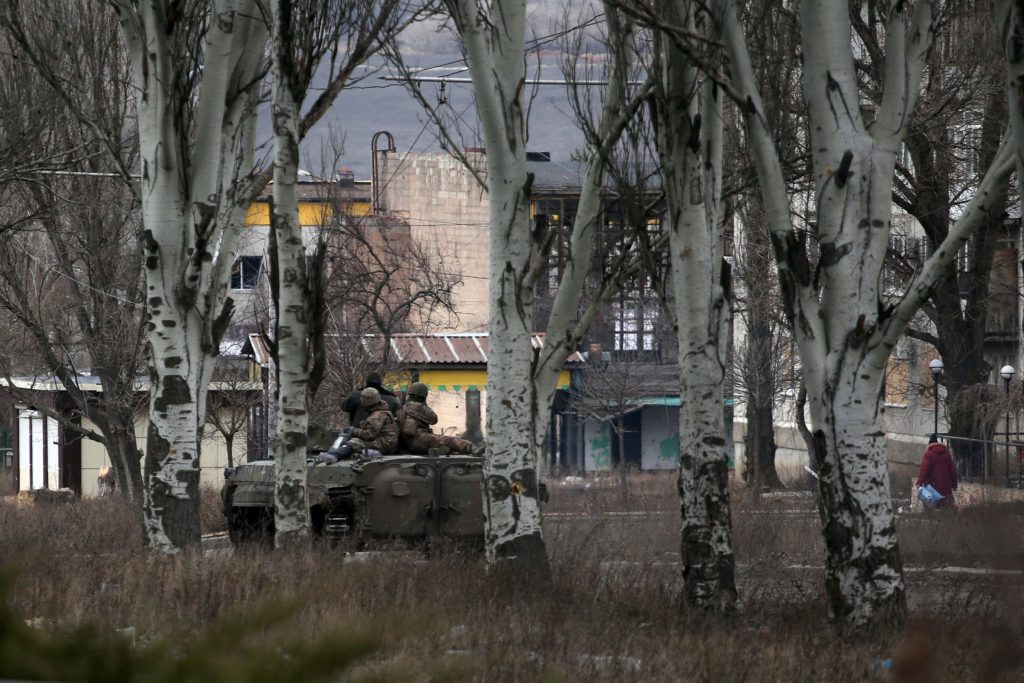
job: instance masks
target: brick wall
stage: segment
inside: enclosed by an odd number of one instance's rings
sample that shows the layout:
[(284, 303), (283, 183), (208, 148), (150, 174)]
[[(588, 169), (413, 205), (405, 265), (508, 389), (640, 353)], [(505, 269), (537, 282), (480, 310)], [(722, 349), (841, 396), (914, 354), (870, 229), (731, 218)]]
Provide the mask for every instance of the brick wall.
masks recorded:
[[(433, 428), (436, 433), (460, 435), (466, 430), (466, 391), (443, 391), (432, 389), (428, 399), (428, 403), (438, 415), (438, 423)], [(481, 427), (486, 432), (486, 390), (481, 389)]]
[[(432, 248), (445, 263), (452, 264), (461, 272), (463, 284), (454, 290), (453, 296), (459, 318), (446, 328), (451, 331), (480, 331), (486, 329), (489, 317), (488, 287), (489, 279), (489, 210), (486, 193), (458, 159), (442, 153), (406, 154), (390, 153), (383, 157), (380, 175), (384, 211), (409, 221), (413, 238)], [(483, 153), (470, 153), (468, 158), (480, 168), (484, 169), (485, 161)]]

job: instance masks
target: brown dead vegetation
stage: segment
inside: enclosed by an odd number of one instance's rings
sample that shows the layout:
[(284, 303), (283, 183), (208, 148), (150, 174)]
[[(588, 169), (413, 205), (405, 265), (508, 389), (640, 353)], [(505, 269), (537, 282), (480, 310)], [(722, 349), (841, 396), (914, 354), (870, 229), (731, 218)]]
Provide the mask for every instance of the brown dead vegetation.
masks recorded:
[[(321, 549), (281, 552), (219, 550), (158, 558), (144, 551), (134, 511), (115, 499), (32, 507), (0, 506), (0, 560), (20, 572), (9, 603), (26, 619), (40, 618), (56, 632), (87, 623), (109, 630), (134, 627), (140, 647), (157, 637), (178, 636), (185, 642), (219, 618), (272, 600), (302, 605), (295, 627), (312, 636), (330, 627), (371, 628), (382, 635), (386, 646), (361, 673), (406, 680), (769, 681), (909, 681), (926, 672), (930, 681), (1019, 681), (1024, 673), (1024, 579), (1018, 574), (965, 573), (948, 567), (1024, 569), (1024, 522), (1015, 508), (899, 518), (913, 614), (904, 633), (847, 637), (826, 626), (820, 564), (823, 556), (813, 498), (793, 496), (738, 503), (733, 515), (742, 607), (737, 615), (723, 619), (679, 612), (678, 507), (671, 476), (642, 475), (631, 481), (630, 510), (622, 510), (616, 487), (553, 486), (546, 529), (552, 561), (551, 583), (532, 587), (489, 576), (479, 558), (445, 553), (385, 552), (347, 557)], [(221, 529), (214, 493), (204, 494), (204, 526)]]

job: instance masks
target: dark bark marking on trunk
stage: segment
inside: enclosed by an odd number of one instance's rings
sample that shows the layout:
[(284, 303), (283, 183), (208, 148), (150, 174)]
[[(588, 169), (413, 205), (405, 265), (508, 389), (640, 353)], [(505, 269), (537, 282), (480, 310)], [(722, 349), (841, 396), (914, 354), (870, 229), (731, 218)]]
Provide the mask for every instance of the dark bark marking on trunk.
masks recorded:
[(506, 500), (511, 494), (511, 486), (508, 478), (500, 475), (492, 475), (487, 478), (488, 497), (492, 500), (498, 502)]
[(305, 432), (298, 431), (300, 432), (289, 431), (284, 433), (283, 436), (287, 448), (291, 450), (305, 450), (307, 443), (307, 436)]
[(148, 254), (145, 260), (145, 265), (148, 270), (155, 270), (159, 268), (159, 244), (153, 235), (151, 230), (144, 230), (143, 235), (144, 250)]
[(192, 399), (190, 390), (186, 380), (182, 377), (174, 375), (164, 377), (162, 390), (154, 403), (154, 408), (159, 412), (163, 412), (167, 410), (169, 406), (176, 405), (183, 405), (191, 402)]
[(835, 266), (847, 255), (852, 251), (852, 243), (846, 243), (838, 246), (833, 242), (825, 242), (820, 245), (820, 255), (819, 267), (824, 268)]
[(698, 154), (700, 150), (700, 136), (702, 124), (702, 119), (700, 114), (695, 114), (691, 123), (688, 139), (686, 144), (689, 149), (696, 154)]
[(851, 176), (850, 169), (853, 159), (853, 154), (852, 150), (846, 150), (843, 155), (839, 167), (834, 175), (837, 188), (843, 188)]
[(495, 555), (498, 560), (515, 560), (508, 567), (518, 578), (534, 583), (538, 580), (545, 581), (550, 575), (550, 569), (547, 558), (545, 546), (540, 532), (535, 532), (527, 535), (520, 536), (498, 545), (495, 550)]
[[(159, 518), (164, 531), (176, 548), (183, 548), (200, 543), (201, 534), (197, 509), (199, 482), (199, 460), (192, 458), (192, 468), (177, 474), (178, 480), (185, 484), (187, 497), (183, 499), (172, 495), (169, 486), (155, 476), (164, 461), (170, 456), (171, 443), (159, 434), (154, 424), (150, 423), (147, 440), (146, 465), (146, 477), (150, 494), (150, 512)], [(144, 535), (144, 542), (148, 544), (148, 535)]]
[(537, 474), (532, 468), (524, 468), (512, 472), (509, 478), (511, 482), (511, 492), (520, 495), (524, 495), (531, 498), (538, 498)]

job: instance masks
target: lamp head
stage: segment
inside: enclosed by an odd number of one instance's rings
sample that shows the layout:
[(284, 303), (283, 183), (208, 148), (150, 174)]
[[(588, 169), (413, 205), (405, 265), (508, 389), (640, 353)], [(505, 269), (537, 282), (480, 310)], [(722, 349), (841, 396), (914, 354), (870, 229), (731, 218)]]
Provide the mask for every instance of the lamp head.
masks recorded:
[(943, 362), (939, 357), (930, 361), (929, 368), (933, 376), (937, 377), (943, 372), (944, 368)]
[(1004, 381), (1009, 382), (1015, 373), (1015, 368), (1009, 365), (1005, 365), (1000, 370), (1000, 374)]

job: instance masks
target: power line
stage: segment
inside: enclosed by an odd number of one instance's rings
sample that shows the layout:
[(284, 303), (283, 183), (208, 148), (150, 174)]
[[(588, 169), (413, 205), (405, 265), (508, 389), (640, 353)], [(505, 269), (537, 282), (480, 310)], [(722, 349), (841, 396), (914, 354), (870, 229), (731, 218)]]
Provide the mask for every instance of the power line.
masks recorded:
[(111, 299), (140, 308), (144, 307), (143, 302), (135, 302), (97, 288), (87, 283), (75, 278), (63, 271), (47, 264), (29, 251), (25, 251), (24, 254), (44, 267), (48, 272), (52, 272), (86, 289), (97, 293)]
[[(382, 76), (381, 79), (386, 81), (413, 82), (472, 84), (472, 79), (467, 77), (431, 76), (412, 76), (408, 77), (392, 76)], [(524, 80), (524, 85), (547, 86), (582, 86), (586, 87), (608, 85), (608, 80), (564, 80), (535, 78), (531, 80)], [(646, 81), (628, 81), (627, 85), (636, 86), (643, 85)]]
[[(565, 29), (531, 39), (525, 42), (525, 50), (532, 50), (552, 42), (571, 33), (604, 23), (604, 13), (596, 13), (592, 17), (581, 23)], [(413, 73), (420, 73), (460, 65), (464, 65), (454, 71), (456, 73), (467, 70), (469, 66), (464, 66), (466, 62), (465, 56), (450, 61), (427, 67), (419, 67), (409, 71)], [(384, 86), (354, 86), (349, 89), (375, 89), (393, 87), (390, 85)], [(382, 77), (388, 81), (404, 81), (405, 79), (390, 77)], [(458, 82), (449, 77), (449, 82)]]
[[(380, 189), (376, 193), (374, 204), (379, 200), (383, 193), (394, 179), (406, 161), (413, 153), (415, 146), (419, 140), (433, 121), (428, 117), (420, 131), (409, 148), (409, 151), (404, 155), (387, 180)], [(463, 108), (463, 114), (472, 105), (472, 101)]]
[[(33, 174), (59, 176), (86, 177), (123, 178), (122, 174), (111, 172), (95, 172), (73, 171), (62, 170), (40, 169), (32, 171)], [(130, 177), (135, 180), (139, 180), (142, 176), (137, 174), (132, 174)]]

